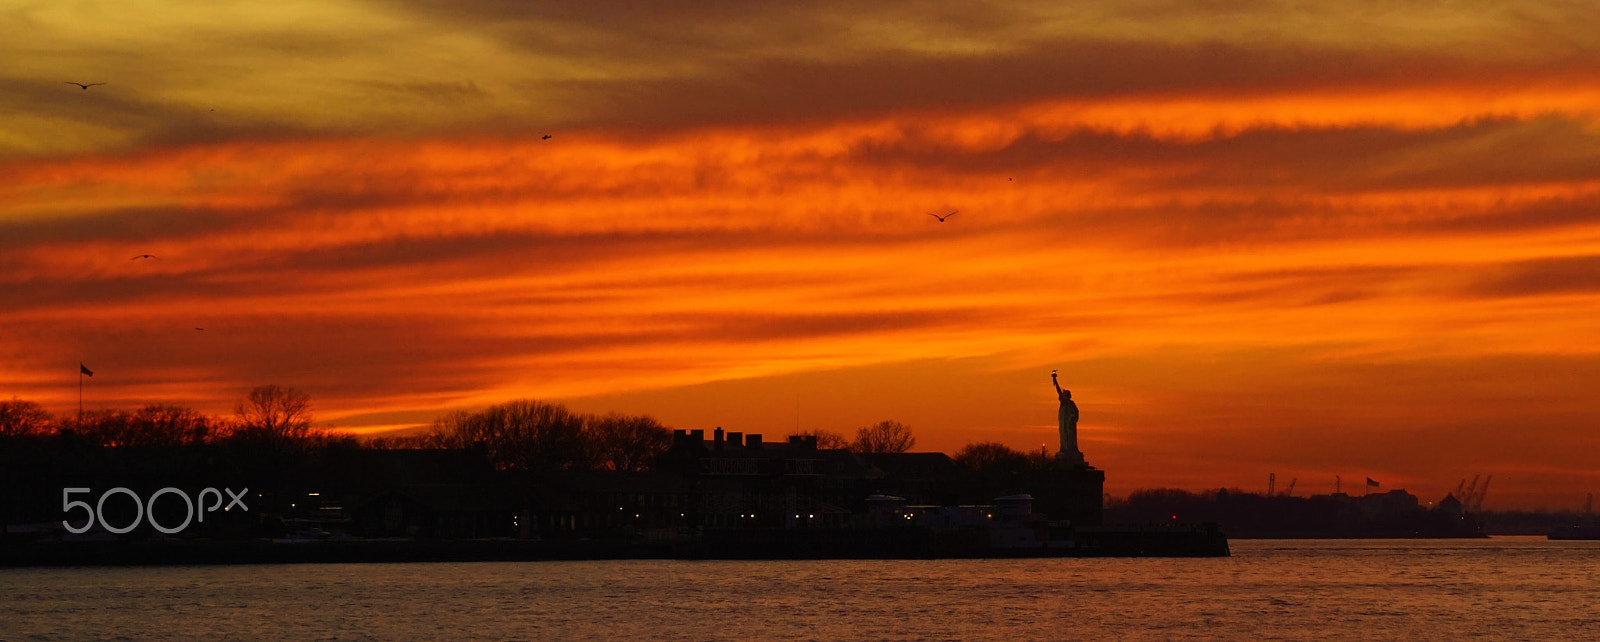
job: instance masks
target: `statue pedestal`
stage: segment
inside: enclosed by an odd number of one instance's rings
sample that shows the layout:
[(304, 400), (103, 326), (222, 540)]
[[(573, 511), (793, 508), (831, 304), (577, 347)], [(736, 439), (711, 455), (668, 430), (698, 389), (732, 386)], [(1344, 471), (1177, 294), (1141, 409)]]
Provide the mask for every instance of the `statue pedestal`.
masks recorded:
[(1074, 526), (1100, 526), (1103, 522), (1105, 472), (1083, 462), (1082, 453), (1077, 453), (1077, 462), (1070, 462), (1058, 456), (1056, 465), (1045, 471), (1032, 493), (1035, 497), (1034, 510), (1047, 514), (1051, 520), (1070, 520)]
[(1084, 456), (1080, 451), (1074, 450), (1070, 452), (1066, 451), (1058, 451), (1055, 457), (1058, 464), (1062, 464), (1076, 466), (1087, 466)]

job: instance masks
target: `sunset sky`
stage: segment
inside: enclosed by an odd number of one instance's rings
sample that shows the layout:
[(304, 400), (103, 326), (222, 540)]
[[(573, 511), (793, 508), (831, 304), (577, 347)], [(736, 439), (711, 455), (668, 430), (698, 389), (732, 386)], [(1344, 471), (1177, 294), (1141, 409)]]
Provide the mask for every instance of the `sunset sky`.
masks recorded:
[(253, 386), (276, 382), (311, 394), (318, 423), (363, 434), (418, 426), (448, 411), (536, 397), (583, 411), (649, 413), (675, 428), (724, 428), (781, 437), (796, 428), (844, 431), (889, 418), (913, 427), (921, 450), (954, 451), (973, 440), (1055, 450), (1054, 368), (1082, 407), (1082, 448), (1115, 495), (1150, 486), (1264, 490), (1269, 472), (1302, 494), (1359, 489), (1365, 476), (1435, 501), (1466, 477), (1494, 474), (1486, 508), (1577, 508), (1600, 484), (1600, 15), (1589, 2), (1336, 1), (861, 2), (394, 0), (9, 1), (0, 6), (0, 393), (75, 414), (80, 360), (91, 368), (83, 403), (92, 410), (171, 402), (222, 415)]

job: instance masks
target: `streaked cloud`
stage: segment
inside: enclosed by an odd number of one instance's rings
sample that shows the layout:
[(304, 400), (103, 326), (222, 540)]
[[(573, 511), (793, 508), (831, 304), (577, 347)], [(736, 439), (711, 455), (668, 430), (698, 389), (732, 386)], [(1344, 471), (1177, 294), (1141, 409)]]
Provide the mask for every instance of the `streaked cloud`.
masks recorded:
[[(249, 386), (274, 382), (311, 391), (321, 420), (358, 432), (421, 424), (440, 412), (531, 396), (779, 434), (794, 425), (842, 429), (895, 417), (918, 427), (922, 445), (949, 450), (985, 438), (1030, 448), (1053, 435), (1053, 409), (1037, 373), (1061, 366), (1082, 400), (1089, 457), (1113, 472), (1112, 486), (1245, 484), (1265, 474), (1360, 478), (1361, 469), (1442, 493), (1460, 476), (1503, 469), (1506, 494), (1525, 504), (1559, 501), (1560, 486), (1600, 476), (1572, 454), (1600, 410), (1587, 394), (1599, 362), (1595, 259), (1600, 253), (1600, 91), (1594, 15), (1570, 4), (1210, 3), (470, 3), (51, 3), (12, 8), (0, 55), (0, 391), (64, 408), (75, 401), (75, 361), (95, 366), (91, 406), (171, 401), (221, 413)], [(1538, 433), (1506, 447), (1506, 425)], [(109, 81), (86, 92), (62, 81)], [(960, 209), (942, 224), (924, 212)]]

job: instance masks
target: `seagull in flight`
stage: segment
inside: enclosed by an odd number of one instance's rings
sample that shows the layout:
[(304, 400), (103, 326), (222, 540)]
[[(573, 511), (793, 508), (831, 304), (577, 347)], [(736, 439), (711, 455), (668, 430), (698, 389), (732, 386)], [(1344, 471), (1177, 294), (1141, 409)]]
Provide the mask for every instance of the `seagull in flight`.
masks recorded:
[(948, 213), (942, 216), (929, 212), (928, 214), (933, 217), (937, 219), (941, 223), (945, 221), (949, 217), (953, 216), (959, 212), (959, 210), (953, 210)]
[(69, 81), (63, 81), (67, 84), (71, 84), (79, 87), (86, 90), (93, 86), (104, 85), (108, 83), (102, 82), (92, 83), (86, 84)]
[(150, 259), (161, 260), (160, 257), (155, 256), (150, 254), (140, 254), (129, 259), (131, 260), (146, 259)]
[(552, 138), (552, 136), (548, 134), (541, 136), (541, 140), (547, 140)]

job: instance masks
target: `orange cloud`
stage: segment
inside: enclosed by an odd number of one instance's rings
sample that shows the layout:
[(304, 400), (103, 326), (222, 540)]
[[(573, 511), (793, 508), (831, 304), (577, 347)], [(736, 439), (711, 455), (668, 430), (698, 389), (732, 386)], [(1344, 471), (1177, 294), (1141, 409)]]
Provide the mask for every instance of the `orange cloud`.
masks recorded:
[[(776, 433), (794, 424), (786, 386), (801, 386), (830, 408), (807, 425), (843, 429), (895, 416), (922, 429), (926, 446), (950, 450), (988, 435), (1031, 450), (1051, 435), (1049, 402), (1032, 373), (1068, 365), (1084, 403), (1090, 459), (1138, 484), (1242, 484), (1265, 473), (1368, 468), (1435, 489), (1479, 468), (1584, 467), (1559, 447), (1582, 439), (1598, 408), (1588, 401), (1600, 309), (1588, 272), (1600, 250), (1600, 179), (1595, 87), (1471, 89), (1444, 84), (1406, 89), (1053, 99), (970, 108), (924, 109), (820, 122), (697, 127), (638, 136), (619, 130), (569, 131), (554, 139), (469, 137), (242, 140), (67, 159), (11, 161), (0, 174), (0, 384), (61, 411), (75, 402), (73, 362), (92, 364), (91, 406), (175, 401), (219, 413), (252, 384), (275, 382), (311, 391), (322, 419), (352, 431), (424, 422), (430, 413), (530, 396), (613, 403), (693, 426), (722, 420)], [(1505, 424), (1532, 421), (1542, 436), (1510, 450), (1496, 440)], [(1556, 500), (1538, 476), (1506, 487), (1528, 502)], [(924, 212), (947, 207), (961, 212), (942, 224)], [(852, 392), (829, 391), (829, 377), (851, 381)], [(1449, 463), (1427, 450), (1445, 439)], [(1575, 385), (1540, 373), (1565, 368)]]

